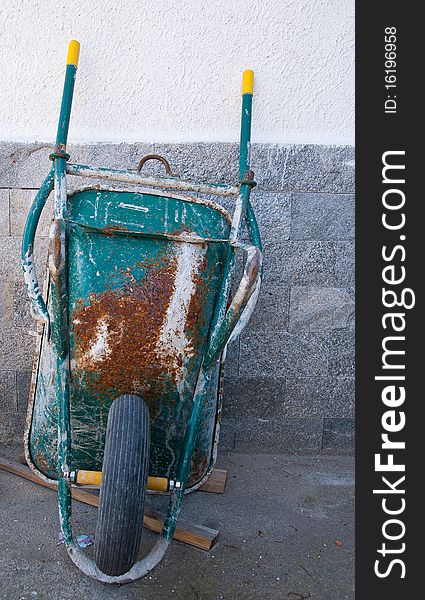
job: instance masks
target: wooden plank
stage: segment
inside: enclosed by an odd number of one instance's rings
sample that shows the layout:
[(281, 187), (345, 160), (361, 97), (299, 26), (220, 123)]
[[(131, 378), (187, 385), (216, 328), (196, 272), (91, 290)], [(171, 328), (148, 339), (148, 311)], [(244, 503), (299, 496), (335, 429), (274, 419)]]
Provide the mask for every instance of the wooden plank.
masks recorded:
[(198, 490), (201, 491), (220, 494), (224, 493), (228, 473), (227, 470), (217, 469), (213, 469), (212, 473), (208, 479)]
[[(177, 525), (173, 538), (174, 539), (204, 550), (209, 550), (219, 535), (219, 531), (204, 526), (186, 522), (179, 519)], [(155, 511), (147, 510), (146, 509), (144, 517), (144, 525), (149, 529), (158, 533), (162, 530), (165, 515), (162, 514)]]
[(28, 466), (22, 465), (4, 457), (0, 457), (0, 468), (21, 477), (39, 484), (50, 489), (57, 490), (57, 484), (52, 483), (42, 480), (38, 477), (30, 470)]
[[(212, 546), (219, 534), (219, 531), (204, 526), (186, 522), (179, 519), (174, 535), (174, 539), (204, 550), (209, 550)], [(53, 490), (57, 490), (57, 484), (48, 482), (41, 479), (37, 476), (27, 467), (0, 456), (0, 468), (16, 475)], [(146, 510), (144, 517), (144, 526), (150, 530), (159, 533), (162, 529), (165, 516), (159, 512)], [(99, 507), (99, 498), (97, 495), (84, 490), (73, 487), (71, 490), (72, 498), (95, 507)]]

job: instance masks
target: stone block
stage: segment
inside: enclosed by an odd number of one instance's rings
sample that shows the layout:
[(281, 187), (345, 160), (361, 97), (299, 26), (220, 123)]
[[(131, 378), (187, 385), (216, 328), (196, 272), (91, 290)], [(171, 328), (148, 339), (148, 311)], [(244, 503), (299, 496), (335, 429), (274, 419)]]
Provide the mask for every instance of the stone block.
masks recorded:
[(0, 296), (0, 329), (8, 328), (13, 326), (13, 317), (14, 309), (13, 305), (14, 301), (13, 297), (14, 291), (14, 281), (7, 279), (3, 277), (0, 277), (0, 284), (2, 288)]
[(290, 235), (291, 215), (291, 194), (277, 193), (267, 193), (254, 190), (252, 197), (252, 203), (256, 216), (259, 227), (263, 244), (289, 239)]
[(345, 330), (338, 330), (330, 333), (330, 354), (329, 371), (332, 376), (341, 377), (352, 377), (355, 373), (355, 336), (353, 331)]
[(291, 239), (310, 240), (346, 240), (354, 238), (354, 194), (329, 194), (297, 193), (293, 194), (292, 205)]
[(23, 188), (38, 188), (48, 173), (51, 167), (51, 163), (48, 158), (50, 152), (52, 151), (53, 145), (38, 143), (4, 142), (0, 142), (0, 187)]
[(336, 266), (336, 251), (334, 242), (310, 241), (284, 241), (264, 245), (264, 285), (266, 289), (285, 284), (300, 285), (309, 285), (332, 286), (337, 283)]
[(263, 418), (251, 417), (227, 417), (224, 421), (235, 430), (235, 451), (251, 453), (259, 452), (268, 453), (282, 453), (315, 452), (320, 451), (322, 441), (323, 423), (322, 419), (308, 418), (294, 418), (280, 419), (267, 417)]
[(248, 416), (263, 417), (269, 417), (284, 416), (287, 414), (285, 398), (285, 379), (268, 377), (258, 378), (239, 377), (237, 378), (227, 378), (224, 382), (223, 405), (223, 415), (231, 417), (243, 417)]
[(240, 342), (240, 337), (228, 345), (227, 350), (226, 358), (224, 366), (224, 378), (233, 377), (237, 377), (239, 373), (239, 364)]
[(332, 419), (324, 419), (323, 442), (322, 447), (323, 451), (338, 452), (353, 452), (355, 445), (355, 423), (353, 419), (346, 419), (334, 418)]
[(354, 377), (338, 377), (331, 380), (331, 385), (332, 393), (325, 397), (323, 417), (332, 417), (337, 418), (354, 419), (355, 415), (355, 381)]
[(349, 327), (354, 317), (354, 309), (355, 309), (353, 293), (343, 288), (308, 286), (292, 286), (291, 293), (289, 323), (289, 332), (304, 332), (327, 331)]
[(16, 372), (12, 369), (8, 369), (6, 370), (2, 368), (0, 372), (0, 409), (1, 421), (5, 415), (17, 415), (17, 402), (16, 379)]
[(23, 418), (16, 414), (4, 414), (0, 420), (0, 439), (2, 443), (6, 443), (10, 442), (15, 445), (17, 441), (21, 441), (23, 437), (24, 427)]
[(0, 330), (0, 363), (5, 370), (30, 370), (32, 366), (35, 348), (35, 331), (36, 327), (34, 324), (34, 331), (16, 327), (12, 328), (4, 328)]
[(17, 406), (18, 414), (25, 416), (26, 414), (28, 403), (32, 372), (29, 370), (17, 372), (17, 383), (16, 387), (17, 391)]
[(286, 415), (293, 417), (324, 417), (353, 418), (354, 414), (354, 378), (304, 377), (297, 376), (288, 378), (286, 385), (285, 405), (287, 410)]
[(30, 303), (25, 285), (23, 281), (12, 281), (13, 289), (13, 310), (12, 321), (14, 326), (23, 328), (29, 330), (35, 330), (36, 328), (35, 322), (31, 315), (30, 308)]
[(236, 432), (232, 425), (227, 420), (222, 418), (220, 426), (219, 443), (219, 452), (226, 452), (233, 451), (235, 447), (236, 439)]
[[(37, 191), (32, 189), (12, 189), (10, 192), (10, 211), (11, 235), (21, 238), (23, 233), (24, 228), (28, 213)], [(53, 194), (51, 194), (43, 210), (38, 226), (36, 235), (40, 237), (48, 237), (50, 225), (53, 217)]]
[(10, 234), (9, 204), (9, 189), (0, 189), (0, 237), (9, 236)]
[(302, 145), (290, 145), (252, 144), (252, 166), (255, 172), (257, 180), (262, 189), (288, 191), (342, 193), (354, 193), (354, 146)]
[(329, 340), (327, 334), (301, 334), (297, 335), (284, 332), (264, 332), (249, 332), (243, 335), (241, 342), (240, 365), (239, 370), (240, 376), (257, 378), (262, 377), (287, 377), (295, 375), (306, 376), (323, 376), (328, 374), (329, 352)]
[(271, 331), (283, 331), (288, 329), (289, 315), (289, 286), (286, 284), (278, 284), (274, 286), (265, 284), (261, 288), (256, 307), (247, 326), (246, 331), (260, 331), (264, 330)]
[(336, 262), (335, 277), (337, 284), (342, 287), (354, 287), (355, 283), (355, 245), (354, 241), (347, 241), (345, 242), (336, 242), (335, 245)]

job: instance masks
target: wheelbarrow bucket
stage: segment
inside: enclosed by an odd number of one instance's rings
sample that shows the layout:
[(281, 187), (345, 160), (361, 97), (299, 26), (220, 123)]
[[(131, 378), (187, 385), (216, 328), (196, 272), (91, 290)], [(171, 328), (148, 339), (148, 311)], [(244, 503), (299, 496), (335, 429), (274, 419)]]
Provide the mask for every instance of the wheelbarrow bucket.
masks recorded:
[[(101, 471), (108, 414), (112, 402), (121, 395), (131, 392), (141, 397), (148, 404), (151, 426), (150, 465), (149, 474), (175, 480), (178, 460), (221, 279), (227, 243), (206, 239), (227, 240), (230, 230), (230, 218), (221, 207), (197, 200), (146, 193), (104, 190), (86, 190), (70, 196), (68, 204), (68, 306), (70, 339), (71, 469)], [(52, 401), (56, 396), (56, 367), (51, 346), (43, 339), (29, 442), (33, 464), (49, 478), (57, 478), (57, 415), (52, 409)], [(212, 452), (218, 405), (217, 398), (218, 385), (213, 381), (208, 399), (202, 410), (187, 488), (200, 483), (212, 465)]]
[[(60, 526), (69, 555), (83, 572), (104, 582), (121, 583), (142, 577), (158, 563), (172, 539), (184, 493), (198, 488), (212, 472), (217, 450), (221, 404), (220, 370), (229, 340), (239, 334), (254, 308), (260, 284), (261, 248), (255, 217), (248, 197), (255, 181), (249, 167), (250, 120), (252, 96), (252, 71), (244, 75), (243, 104), (239, 185), (229, 185), (184, 181), (173, 175), (166, 159), (154, 155), (143, 158), (136, 171), (121, 171), (67, 163), (66, 143), (79, 45), (71, 41), (56, 147), (51, 156), (54, 164), (33, 203), (24, 232), (22, 262), (34, 316), (43, 322), (31, 389), (24, 445), (29, 466), (43, 479), (58, 482)], [(71, 525), (71, 486), (100, 484), (100, 505), (95, 545), (95, 562), (87, 557), (76, 544)], [(160, 537), (148, 556), (137, 562), (146, 490), (170, 495), (168, 513)], [(48, 276), (43, 297), (35, 273), (32, 251), (38, 221), (48, 195), (54, 190), (55, 212), (50, 234)], [(67, 174), (107, 180), (108, 185), (89, 186), (67, 194)], [(236, 251), (246, 254), (244, 275), (233, 297), (229, 295)], [(148, 159), (159, 159), (166, 167), (166, 177), (146, 177), (139, 172)], [(216, 202), (200, 198), (197, 194), (236, 197), (234, 218)], [(245, 245), (238, 240), (243, 221), (247, 226), (251, 242)]]

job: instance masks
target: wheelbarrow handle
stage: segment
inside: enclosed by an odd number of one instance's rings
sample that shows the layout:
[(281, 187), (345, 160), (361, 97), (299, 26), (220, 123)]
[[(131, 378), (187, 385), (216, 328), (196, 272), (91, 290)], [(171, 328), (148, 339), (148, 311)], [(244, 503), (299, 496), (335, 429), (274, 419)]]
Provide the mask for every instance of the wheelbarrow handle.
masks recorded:
[(80, 46), (79, 42), (75, 40), (71, 40), (68, 47), (64, 85), (62, 96), (61, 106), (57, 130), (55, 150), (50, 156), (51, 160), (60, 159), (68, 160), (69, 156), (66, 151), (66, 147), (70, 120), (71, 110), (75, 80), (80, 51)]
[(255, 307), (261, 282), (262, 253), (259, 247), (255, 245), (232, 242), (231, 244), (234, 248), (243, 250), (247, 255), (244, 273), (234, 297), (221, 322), (217, 329), (212, 334), (204, 360), (204, 368), (213, 364), (224, 348), (227, 343), (237, 337), (245, 327)]
[(34, 244), (35, 236), (40, 217), (46, 201), (54, 186), (54, 167), (52, 167), (35, 197), (27, 218), (23, 234), (21, 260), (27, 291), (31, 304), (32, 314), (34, 318), (45, 322), (48, 328), (49, 334), (50, 323), (50, 319), (46, 304), (43, 298), (42, 291), (38, 283), (34, 261)]

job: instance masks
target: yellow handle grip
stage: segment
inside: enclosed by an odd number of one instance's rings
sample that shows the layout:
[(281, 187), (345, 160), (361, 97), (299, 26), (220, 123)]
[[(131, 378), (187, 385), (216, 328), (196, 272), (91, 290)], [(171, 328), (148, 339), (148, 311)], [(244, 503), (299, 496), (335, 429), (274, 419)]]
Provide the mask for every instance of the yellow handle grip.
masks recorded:
[[(87, 485), (100, 486), (102, 481), (102, 472), (100, 471), (78, 470), (76, 473), (76, 478), (74, 482), (78, 485)], [(147, 489), (156, 491), (160, 491), (164, 492), (168, 491), (169, 485), (169, 480), (164, 477), (155, 477), (149, 476), (147, 479)]]
[(80, 50), (80, 44), (79, 42), (75, 40), (71, 40), (69, 43), (68, 49), (67, 60), (66, 64), (69, 65), (74, 65), (76, 68), (78, 65), (79, 56)]
[(249, 93), (249, 94), (253, 94), (254, 86), (254, 71), (252, 70), (246, 70), (243, 72), (242, 83), (242, 95)]

